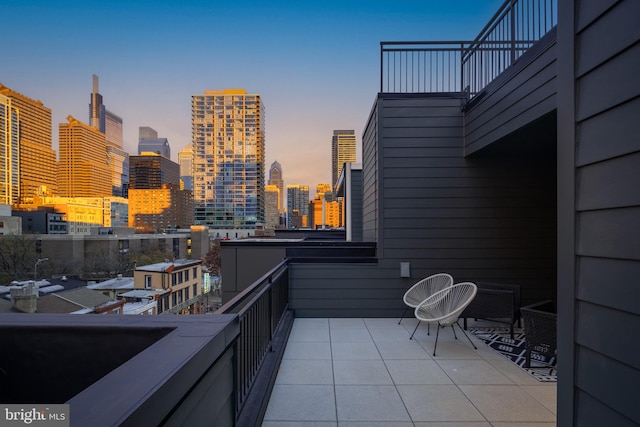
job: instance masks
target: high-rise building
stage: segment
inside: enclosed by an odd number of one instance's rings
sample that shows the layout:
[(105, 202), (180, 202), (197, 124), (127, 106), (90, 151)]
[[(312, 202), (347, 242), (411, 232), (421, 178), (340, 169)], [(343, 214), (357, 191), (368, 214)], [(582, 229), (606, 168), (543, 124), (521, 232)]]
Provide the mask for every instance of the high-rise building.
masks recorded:
[(0, 204), (11, 205), (18, 203), (20, 186), (19, 151), (19, 112), (12, 104), (11, 99), (3, 95), (0, 95)]
[(59, 145), (60, 159), (58, 169), (58, 192), (61, 197), (103, 197), (112, 195), (112, 171), (107, 159), (107, 146), (105, 134), (93, 127), (81, 122), (69, 115), (67, 119), (68, 123), (59, 123)]
[(277, 186), (279, 190), (278, 208), (278, 212), (282, 213), (284, 209), (284, 184), (282, 167), (278, 161), (274, 161), (270, 167), (268, 184)]
[(143, 140), (144, 139), (157, 139), (158, 135), (157, 131), (150, 127), (139, 127), (139, 142)]
[(332, 138), (332, 153), (331, 157), (332, 161), (332, 180), (331, 184), (333, 189), (334, 189), (343, 166), (347, 162), (356, 162), (356, 139), (354, 130), (334, 130)]
[(114, 113), (106, 109), (103, 103), (103, 98), (99, 91), (98, 75), (93, 74), (93, 89), (91, 95), (89, 107), (90, 121), (90, 125), (105, 134), (107, 147), (107, 155), (112, 173), (112, 194), (119, 197), (126, 196), (126, 189), (128, 182), (128, 154), (123, 149), (123, 121), (121, 117)]
[(90, 125), (98, 129), (106, 135), (106, 140), (108, 145), (122, 149), (123, 145), (123, 121), (121, 117), (114, 113), (106, 109), (103, 103), (103, 98), (99, 91), (99, 83), (98, 76), (93, 74), (93, 89), (91, 94), (89, 107), (90, 117)]
[(190, 226), (193, 222), (193, 204), (192, 191), (180, 189), (180, 169), (178, 164), (161, 155), (149, 152), (142, 155), (130, 156), (130, 173), (129, 206), (128, 216), (130, 225), (140, 232), (157, 232), (172, 228)]
[(280, 224), (280, 214), (279, 210), (280, 192), (278, 186), (270, 184), (265, 186), (265, 228), (274, 229), (278, 228)]
[(158, 154), (165, 157), (169, 159), (171, 158), (170, 146), (167, 138), (157, 138), (155, 139), (143, 139), (139, 141), (138, 146), (138, 154), (140, 155), (147, 152)]
[(9, 99), (12, 107), (18, 111), (19, 123), (18, 137), (19, 151), (18, 157), (19, 179), (19, 204), (32, 204), (35, 194), (55, 194), (57, 187), (57, 179), (56, 174), (57, 168), (56, 153), (52, 148), (52, 125), (51, 110), (43, 105), (41, 101), (31, 99), (0, 84), (0, 94)]
[(248, 94), (244, 89), (228, 89), (220, 91), (206, 91), (201, 95), (192, 95), (192, 125), (194, 196), (194, 214), (196, 224), (206, 225), (210, 228), (225, 229), (253, 229), (259, 223), (264, 223), (264, 193), (265, 175), (264, 156), (265, 150), (264, 109), (260, 96), (256, 94)]
[(182, 150), (178, 152), (178, 163), (180, 167), (180, 178), (183, 182), (184, 185), (184, 189), (193, 190), (193, 174), (192, 170), (193, 160), (193, 155), (192, 144), (187, 144)]
[(293, 228), (306, 227), (310, 224), (308, 223), (309, 209), (309, 187), (305, 185), (292, 184), (287, 186), (287, 228)]
[(158, 189), (165, 185), (171, 185), (179, 188), (180, 174), (180, 170), (178, 164), (163, 156), (153, 153), (147, 153), (143, 155), (130, 156), (129, 163), (130, 189)]
[(324, 183), (317, 185), (315, 198), (310, 203), (310, 210), (309, 214), (310, 218), (309, 222), (311, 227), (317, 229), (325, 227), (328, 228), (336, 228), (340, 227), (340, 203), (334, 199), (331, 185)]

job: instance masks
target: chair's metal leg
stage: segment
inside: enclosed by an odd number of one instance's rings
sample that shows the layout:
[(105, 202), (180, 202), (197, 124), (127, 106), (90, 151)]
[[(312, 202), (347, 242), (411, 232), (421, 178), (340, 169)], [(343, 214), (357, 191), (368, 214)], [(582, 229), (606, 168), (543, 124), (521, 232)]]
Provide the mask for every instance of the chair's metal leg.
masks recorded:
[(405, 310), (402, 315), (398, 323), (398, 325), (400, 324), (409, 308), (408, 305), (405, 309)]
[(411, 336), (410, 335), (410, 339), (411, 341), (416, 331), (420, 325), (421, 322), (418, 319), (418, 322)]
[[(460, 326), (456, 321), (454, 324), (458, 326), (461, 330), (463, 333), (467, 338), (473, 347), (473, 348), (477, 350), (477, 348), (473, 342), (471, 341), (469, 337), (464, 330)], [(453, 323), (452, 325), (453, 328)], [(454, 330), (455, 332), (455, 329)]]
[(454, 326), (453, 325), (452, 323), (451, 327), (452, 325), (453, 335), (454, 333), (454, 337), (457, 341), (457, 337)]
[(436, 354), (436, 351), (438, 339), (440, 326), (438, 323), (436, 326), (437, 330), (435, 343), (434, 346), (434, 350), (433, 355), (435, 358)]

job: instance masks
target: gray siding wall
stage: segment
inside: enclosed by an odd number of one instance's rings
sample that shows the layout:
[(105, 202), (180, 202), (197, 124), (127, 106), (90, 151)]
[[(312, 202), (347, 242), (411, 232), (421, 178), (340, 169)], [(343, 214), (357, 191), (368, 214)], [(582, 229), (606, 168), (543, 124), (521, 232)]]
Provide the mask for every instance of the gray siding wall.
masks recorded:
[(637, 338), (640, 327), (640, 206), (640, 140), (637, 129), (640, 116), (640, 29), (638, 22), (640, 3), (636, 0), (613, 1), (573, 0), (562, 5), (559, 25), (566, 30), (559, 39), (559, 50), (570, 59), (561, 61), (564, 87), (559, 93), (559, 140), (562, 156), (559, 170), (573, 185), (568, 186), (559, 181), (561, 195), (573, 196), (572, 203), (563, 204), (560, 216), (562, 225), (575, 230), (575, 237), (568, 233), (560, 236), (560, 261), (569, 267), (560, 271), (559, 279), (565, 286), (560, 290), (564, 316), (559, 317), (560, 372), (565, 372), (565, 382), (560, 381), (558, 425), (594, 426), (599, 425), (631, 426), (640, 424), (640, 408), (637, 403), (640, 380), (640, 345)]
[(380, 172), (378, 166), (379, 160), (378, 137), (379, 130), (378, 115), (378, 105), (381, 101), (377, 100), (374, 105), (364, 132), (362, 140), (363, 150), (362, 154), (363, 160), (362, 180), (363, 218), (362, 222), (363, 232), (363, 241), (376, 242), (378, 239), (379, 219), (380, 215), (379, 210), (378, 184), (380, 180), (379, 176)]
[(352, 170), (351, 177), (352, 190), (351, 191), (352, 196), (351, 200), (352, 218), (351, 217), (352, 225), (352, 241), (357, 242), (363, 241), (363, 203), (362, 190), (363, 186), (362, 179), (362, 170)]
[[(368, 153), (363, 153), (363, 170), (365, 177), (379, 177), (377, 190), (369, 190), (381, 198), (375, 202), (381, 212), (377, 237), (379, 262), (378, 269), (392, 271), (382, 275), (396, 278), (397, 287), (406, 286), (398, 277), (400, 262), (410, 262), (413, 281), (441, 271), (448, 272), (458, 281), (491, 281), (523, 285), (523, 304), (547, 298), (555, 299), (556, 279), (556, 249), (555, 156), (512, 158), (479, 153), (472, 157), (464, 157), (462, 97), (409, 97), (381, 95), (374, 110), (379, 132), (377, 146), (363, 146), (383, 154), (375, 159)], [(366, 163), (367, 159), (376, 160), (375, 164)]]
[(504, 137), (556, 109), (556, 35), (555, 30), (548, 34), (537, 44), (527, 52), (509, 69), (486, 87), (472, 103), (465, 115), (465, 153), (469, 155)]

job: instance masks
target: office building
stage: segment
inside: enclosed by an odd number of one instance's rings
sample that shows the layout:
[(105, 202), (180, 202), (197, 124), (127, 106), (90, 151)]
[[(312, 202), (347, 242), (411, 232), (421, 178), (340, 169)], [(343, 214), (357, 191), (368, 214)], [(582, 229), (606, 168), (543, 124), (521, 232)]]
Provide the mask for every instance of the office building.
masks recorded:
[(309, 215), (310, 215), (309, 223), (311, 227), (316, 229), (327, 228), (337, 228), (341, 226), (341, 203), (337, 201), (333, 194), (331, 185), (325, 183), (317, 185), (316, 194), (314, 198), (310, 203)]
[(279, 202), (280, 198), (280, 192), (279, 188), (275, 185), (267, 185), (265, 188), (265, 228), (272, 229), (278, 228), (280, 224)]
[(334, 130), (332, 138), (332, 152), (331, 156), (332, 162), (332, 183), (331, 181), (332, 188), (335, 188), (340, 173), (345, 162), (356, 162), (356, 139), (354, 130)]
[(178, 162), (180, 169), (180, 178), (184, 185), (184, 189), (189, 190), (193, 190), (193, 174), (192, 170), (193, 160), (193, 155), (192, 144), (187, 144), (178, 154)]
[[(18, 142), (19, 146), (18, 159), (19, 179), (18, 204), (33, 204), (33, 197), (37, 194), (55, 194), (57, 187), (57, 179), (56, 174), (57, 168), (56, 153), (52, 148), (52, 127), (51, 110), (43, 105), (41, 101), (29, 98), (0, 84), (0, 95), (4, 96), (3, 105), (12, 104), (9, 108), (5, 107), (6, 112), (14, 108), (18, 115)], [(11, 158), (13, 164), (9, 169), (15, 170), (15, 158)], [(0, 158), (4, 159), (7, 155), (5, 151)], [(9, 179), (14, 183), (14, 177)]]
[(284, 184), (282, 167), (278, 161), (274, 161), (270, 167), (268, 183), (270, 185), (275, 185), (279, 189), (278, 210), (279, 213), (282, 213), (284, 209)]
[(93, 127), (81, 122), (69, 115), (67, 118), (68, 122), (59, 124), (59, 144), (60, 158), (58, 170), (58, 192), (61, 197), (106, 197), (112, 195), (112, 171), (107, 159), (107, 147), (105, 134)]
[(230, 89), (219, 91), (206, 91), (201, 95), (192, 95), (192, 125), (194, 192), (194, 212), (196, 224), (206, 225), (210, 228), (223, 229), (254, 229), (257, 223), (264, 223), (264, 155), (265, 151), (264, 136), (264, 109), (260, 96), (256, 94), (248, 94), (244, 89)]
[(135, 227), (138, 232), (161, 232), (165, 230), (190, 226), (193, 221), (193, 199), (191, 190), (184, 190), (180, 188), (180, 165), (161, 155), (147, 152), (142, 155), (130, 157), (129, 219), (129, 226)]
[(306, 227), (308, 226), (309, 206), (309, 187), (305, 185), (292, 184), (287, 186), (287, 210), (286, 214), (287, 222), (287, 228), (295, 228)]
[(112, 195), (120, 197), (126, 196), (126, 190), (128, 182), (128, 154), (123, 149), (123, 121), (121, 117), (114, 113), (106, 109), (103, 103), (103, 98), (99, 91), (99, 85), (98, 76), (93, 74), (93, 89), (91, 95), (89, 107), (90, 125), (105, 134), (107, 149), (107, 155), (112, 173)]
[(19, 157), (19, 112), (12, 104), (11, 99), (3, 95), (0, 95), (0, 204), (13, 205), (17, 203), (19, 198), (20, 182)]
[(171, 157), (170, 146), (167, 138), (157, 138), (155, 139), (143, 139), (139, 141), (138, 146), (138, 154), (140, 155), (147, 152), (157, 154), (165, 157), (169, 160)]
[(165, 185), (171, 185), (179, 188), (180, 176), (180, 170), (178, 164), (161, 155), (148, 152), (143, 155), (130, 156), (129, 161), (130, 190), (135, 189), (158, 189)]
[(157, 131), (150, 127), (149, 127), (143, 126), (145, 127), (139, 127), (139, 142), (143, 140), (144, 139), (157, 139), (158, 135)]

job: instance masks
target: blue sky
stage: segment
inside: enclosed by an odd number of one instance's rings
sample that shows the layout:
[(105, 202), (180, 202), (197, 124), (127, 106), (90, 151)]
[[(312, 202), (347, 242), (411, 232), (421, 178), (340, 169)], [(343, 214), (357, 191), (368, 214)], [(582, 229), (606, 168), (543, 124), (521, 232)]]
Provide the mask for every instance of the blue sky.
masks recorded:
[(361, 160), (361, 135), (378, 90), (379, 80), (379, 42), (397, 40), (473, 40), (504, 0), (338, 1), (193, 1), (144, 1), (126, 0), (84, 1), (34, 0), (27, 2), (0, 0), (0, 18), (6, 38), (0, 56), (0, 82), (14, 90), (41, 101), (52, 110), (54, 146), (57, 150), (58, 125), (70, 114), (88, 123), (88, 110), (93, 74), (98, 74), (105, 107), (124, 118), (124, 149), (136, 153), (138, 126), (150, 126), (169, 139), (174, 160), (178, 151), (191, 142), (190, 96), (208, 89), (242, 88), (261, 95), (266, 109), (266, 179), (269, 167), (275, 159), (281, 163), (286, 184), (307, 184), (314, 195), (316, 184), (330, 181), (330, 143), (333, 129), (355, 129), (358, 143), (357, 160)]

